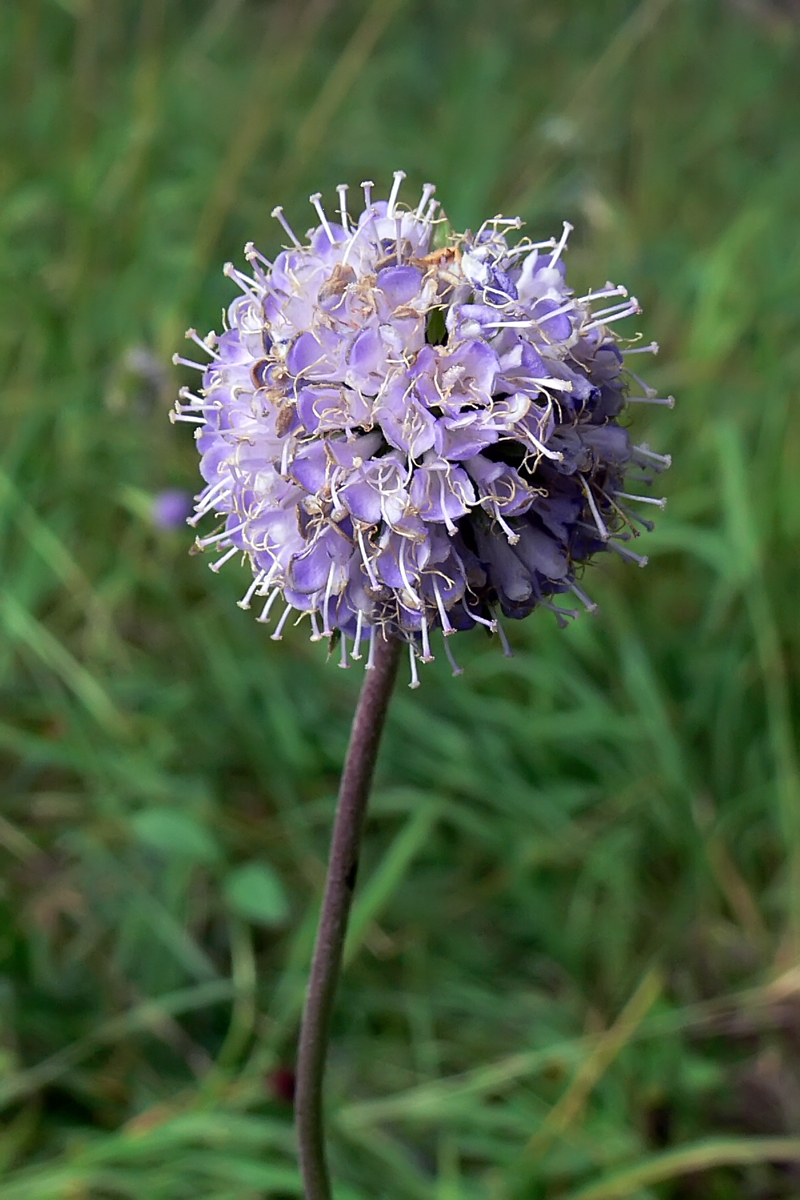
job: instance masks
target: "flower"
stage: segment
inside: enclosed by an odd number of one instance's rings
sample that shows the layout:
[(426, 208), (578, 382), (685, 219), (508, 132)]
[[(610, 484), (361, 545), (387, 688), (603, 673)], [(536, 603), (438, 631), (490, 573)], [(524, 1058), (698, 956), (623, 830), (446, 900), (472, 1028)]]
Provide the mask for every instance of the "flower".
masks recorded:
[[(249, 276), (228, 263), (224, 271), (242, 290), (228, 309), (224, 333), (192, 338), (211, 360), (207, 365), (174, 359), (203, 373), (198, 394), (183, 388), (172, 419), (194, 424), (205, 484), (189, 524), (215, 512), (222, 524), (195, 544), (223, 551), (211, 570), (242, 554), (252, 565), (253, 581), (239, 605), (247, 609), (255, 596), (266, 598), (257, 620), (267, 623), (280, 596), (283, 604), (272, 637), (279, 640), (289, 618), (309, 616), (313, 639), (338, 637), (343, 667), (379, 634), (402, 637), (409, 643), (413, 687), (418, 681), (416, 662), (432, 660), (432, 634), (438, 630), (455, 671), (448, 635), (480, 624), (499, 633), (499, 615), (521, 618), (538, 606), (554, 609), (561, 624), (576, 611), (555, 606), (547, 598), (569, 591), (593, 609), (578, 583), (583, 565), (606, 548), (644, 565), (628, 544), (649, 522), (634, 513), (629, 503), (665, 503), (624, 491), (624, 472), (634, 463), (649, 476), (669, 465), (669, 458), (633, 444), (620, 419), (632, 400), (671, 405), (625, 367), (626, 355), (657, 350), (657, 345), (622, 348), (616, 324), (641, 310), (624, 288), (610, 284), (577, 298), (566, 283), (564, 257), (571, 226), (565, 222), (560, 239), (508, 242), (522, 221), (495, 216), (474, 233), (452, 234), (428, 183), (413, 209), (398, 202), (404, 173), (397, 171), (388, 200), (372, 201), (372, 183), (364, 183), (364, 209), (356, 220), (348, 215), (345, 184), (338, 187), (340, 221), (328, 220), (319, 194), (310, 197), (320, 222), (301, 244), (279, 208), (273, 211), (291, 242), (272, 263), (248, 243)], [(645, 394), (628, 394), (633, 383)]]
[(191, 495), (182, 489), (170, 488), (158, 492), (153, 499), (152, 506), (152, 519), (155, 526), (162, 530), (171, 530), (182, 526), (192, 511)]

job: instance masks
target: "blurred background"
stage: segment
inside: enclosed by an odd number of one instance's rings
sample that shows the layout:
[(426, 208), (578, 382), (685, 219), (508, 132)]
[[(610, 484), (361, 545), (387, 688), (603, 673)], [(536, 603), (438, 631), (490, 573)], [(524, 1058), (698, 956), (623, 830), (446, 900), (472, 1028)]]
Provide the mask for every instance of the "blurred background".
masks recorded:
[(675, 459), (644, 572), (617, 560), (596, 563), (583, 582), (601, 608), (562, 631), (545, 611), (510, 629), (515, 659), (478, 634), (458, 636), (465, 674), (454, 681), (443, 660), (425, 668), (421, 690), (398, 689), (382, 754), (327, 1077), (337, 1200), (776, 1198), (800, 1195), (800, 774), (797, 757), (800, 558), (800, 5), (774, 0), (0, 0), (0, 539), (0, 1192), (5, 1200), (283, 1200), (300, 1195), (290, 1120), (294, 1046), (336, 788), (361, 672), (342, 672), (297, 629), (277, 644), (237, 605), (248, 576), (236, 563), (213, 576), (180, 519), (199, 482), (191, 433), (166, 421), (183, 374), (170, 363), (187, 327), (213, 328), (236, 291), (220, 270), (251, 238), (269, 255), (283, 237), (269, 211), (280, 202), (299, 230), (313, 222), (308, 193), (372, 177), (384, 195), (396, 168), (407, 170), (406, 198), (429, 178), (457, 228), (519, 212), (536, 239), (575, 223), (567, 269), (580, 292), (611, 278), (627, 285), (645, 307), (637, 326), (662, 354), (640, 360), (649, 382), (679, 397), (674, 412), (638, 406), (634, 432)]

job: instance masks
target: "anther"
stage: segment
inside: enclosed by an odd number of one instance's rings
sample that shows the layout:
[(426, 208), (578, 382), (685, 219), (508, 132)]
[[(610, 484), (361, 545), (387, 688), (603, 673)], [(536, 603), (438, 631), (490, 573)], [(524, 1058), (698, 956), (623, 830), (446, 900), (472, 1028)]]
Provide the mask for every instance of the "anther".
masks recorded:
[(389, 219), (394, 218), (394, 210), (397, 200), (402, 182), (406, 178), (406, 174), (403, 170), (394, 171), (393, 178), (393, 184), (387, 204), (386, 215)]
[(299, 248), (301, 244), (288, 222), (284, 216), (282, 206), (277, 206), (271, 211), (271, 216), (279, 221), (284, 230), (290, 238), (294, 245)]

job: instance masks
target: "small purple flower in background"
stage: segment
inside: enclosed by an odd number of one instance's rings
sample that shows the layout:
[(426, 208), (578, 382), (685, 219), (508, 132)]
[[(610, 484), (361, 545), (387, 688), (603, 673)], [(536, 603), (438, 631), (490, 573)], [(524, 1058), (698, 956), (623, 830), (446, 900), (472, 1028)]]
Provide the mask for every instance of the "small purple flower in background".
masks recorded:
[[(624, 474), (633, 465), (644, 483), (669, 465), (669, 459), (633, 442), (619, 419), (631, 401), (672, 405), (673, 397), (660, 397), (625, 366), (626, 355), (657, 351), (657, 346), (623, 345), (616, 324), (641, 310), (635, 298), (611, 283), (578, 298), (566, 284), (564, 258), (570, 225), (557, 240), (508, 242), (522, 221), (495, 216), (474, 233), (451, 234), (428, 184), (413, 209), (398, 203), (404, 172), (396, 172), (389, 200), (372, 201), (372, 183), (364, 183), (364, 210), (357, 219), (348, 216), (345, 184), (338, 187), (340, 221), (329, 221), (318, 194), (310, 198), (320, 222), (301, 244), (278, 207), (273, 211), (292, 243), (270, 263), (250, 243), (245, 250), (252, 274), (224, 268), (243, 293), (229, 306), (225, 332), (191, 337), (212, 359), (208, 366), (174, 358), (203, 372), (198, 394), (184, 388), (172, 419), (194, 424), (204, 480), (190, 525), (215, 512), (222, 522), (196, 546), (221, 551), (211, 570), (242, 554), (252, 565), (253, 581), (239, 605), (262, 598), (258, 621), (277, 620), (272, 637), (279, 640), (288, 620), (309, 617), (312, 639), (339, 637), (342, 667), (366, 653), (370, 667), (378, 634), (401, 637), (409, 646), (413, 687), (418, 683), (417, 661), (431, 661), (437, 631), (455, 672), (448, 637), (478, 624), (500, 633), (499, 617), (522, 618), (538, 606), (552, 609), (561, 623), (578, 612), (553, 605), (550, 597), (570, 592), (588, 609), (595, 607), (578, 583), (583, 566), (599, 551), (609, 549), (644, 566), (629, 543), (651, 524), (629, 506), (665, 502), (626, 490)], [(443, 247), (431, 249), (437, 225), (445, 231)]]
[(176, 529), (183, 525), (189, 517), (193, 507), (191, 495), (183, 489), (166, 489), (157, 493), (153, 499), (152, 508), (152, 522), (158, 528), (164, 530), (171, 530)]

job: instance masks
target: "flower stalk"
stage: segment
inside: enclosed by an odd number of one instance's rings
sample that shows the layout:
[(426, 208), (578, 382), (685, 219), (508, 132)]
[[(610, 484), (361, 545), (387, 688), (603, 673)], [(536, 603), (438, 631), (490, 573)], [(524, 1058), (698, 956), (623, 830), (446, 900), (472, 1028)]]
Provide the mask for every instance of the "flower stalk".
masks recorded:
[(376, 630), (372, 667), (366, 674), (356, 710), (337, 803), (323, 903), (313, 957), (299, 1041), (295, 1101), (295, 1113), (299, 1156), (306, 1200), (330, 1200), (331, 1188), (325, 1153), (322, 1090), (330, 1025), (358, 868), (361, 839), (378, 748), (396, 676), (402, 644), (396, 637), (384, 637)]

